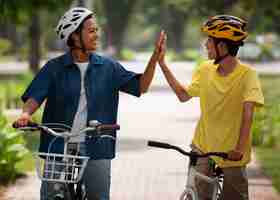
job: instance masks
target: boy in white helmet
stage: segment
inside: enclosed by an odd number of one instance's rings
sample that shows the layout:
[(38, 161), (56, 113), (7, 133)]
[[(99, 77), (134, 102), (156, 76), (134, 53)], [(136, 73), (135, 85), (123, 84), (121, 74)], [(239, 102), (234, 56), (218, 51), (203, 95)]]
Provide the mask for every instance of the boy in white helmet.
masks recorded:
[[(47, 99), (42, 121), (44, 123), (63, 123), (72, 127), (72, 131), (76, 132), (86, 127), (90, 120), (97, 120), (102, 123), (109, 124), (114, 124), (117, 120), (118, 101), (119, 97), (119, 90), (139, 97), (143, 93), (147, 92), (154, 74), (155, 67), (159, 53), (156, 48), (143, 74), (137, 74), (127, 70), (118, 62), (98, 55), (93, 52), (97, 49), (98, 39), (98, 28), (93, 12), (85, 8), (77, 7), (69, 10), (62, 16), (57, 27), (57, 31), (58, 37), (66, 43), (71, 50), (63, 55), (50, 60), (45, 65), (36, 76), (25, 92), (22, 97), (24, 104), (22, 113), (16, 123), (21, 126), (25, 126), (31, 119), (31, 115), (37, 110), (42, 103)], [(108, 200), (110, 195), (110, 183), (111, 161), (115, 156), (115, 142), (111, 140), (92, 140), (83, 138), (79, 138), (70, 142), (78, 144), (91, 158), (85, 171), (84, 176), (87, 194), (89, 200)], [(56, 193), (55, 188), (52, 183), (43, 182), (41, 188), (41, 199), (47, 200), (55, 198)], [(47, 134), (41, 134), (39, 152), (47, 152), (49, 144), (53, 137)], [(55, 140), (51, 153), (61, 153), (63, 148), (63, 142), (60, 140)], [(159, 46), (163, 39), (163, 33), (161, 33), (155, 46)]]

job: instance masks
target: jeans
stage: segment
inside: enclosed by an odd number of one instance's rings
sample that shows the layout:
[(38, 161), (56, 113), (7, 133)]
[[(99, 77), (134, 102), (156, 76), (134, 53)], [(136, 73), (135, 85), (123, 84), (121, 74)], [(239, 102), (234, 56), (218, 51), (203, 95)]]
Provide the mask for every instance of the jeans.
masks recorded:
[[(103, 159), (105, 160), (89, 160), (86, 168), (83, 175), (82, 181), (84, 181), (88, 200), (110, 200), (110, 194), (111, 172), (111, 160)], [(55, 196), (63, 195), (67, 200), (67, 196), (71, 193), (69, 193), (68, 189), (64, 183), (60, 183), (52, 182), (42, 181), (41, 185), (40, 196), (40, 200), (53, 200)], [(80, 143), (80, 150), (81, 154), (85, 154), (85, 147), (84, 143)]]

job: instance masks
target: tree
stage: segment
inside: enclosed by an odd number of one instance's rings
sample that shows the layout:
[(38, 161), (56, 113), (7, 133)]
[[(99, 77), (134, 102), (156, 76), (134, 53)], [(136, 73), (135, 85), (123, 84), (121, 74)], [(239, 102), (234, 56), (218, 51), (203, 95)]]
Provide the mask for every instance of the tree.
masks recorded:
[(116, 1), (108, 0), (102, 0), (102, 6), (106, 20), (106, 28), (105, 26), (107, 38), (108, 37), (109, 37), (111, 43), (107, 44), (107, 48), (108, 46), (112, 46), (116, 49), (117, 55), (115, 56), (120, 57), (120, 53), (122, 48), (123, 48), (123, 44), (125, 35), (125, 33), (129, 24), (129, 20), (138, 1), (139, 0), (120, 0)]
[(19, 24), (27, 24), (29, 35), (29, 64), (30, 68), (33, 73), (37, 73), (39, 69), (40, 64), (41, 52), (41, 46), (40, 48), (41, 40), (41, 11), (47, 10), (52, 12), (56, 11), (62, 7), (69, 6), (72, 0), (62, 0), (58, 1), (54, 0), (43, 1), (39, 0), (30, 0), (26, 1), (10, 0), (1, 0), (0, 4), (1, 20), (9, 19), (13, 21), (14, 23)]
[(186, 24), (188, 21), (190, 17), (189, 7), (191, 6), (192, 1), (190, 0), (175, 0), (177, 1), (171, 0), (165, 0), (163, 6), (165, 7), (166, 11), (166, 23), (167, 29), (170, 34), (170, 39), (169, 46), (177, 53), (182, 53), (184, 45), (184, 40), (186, 29)]

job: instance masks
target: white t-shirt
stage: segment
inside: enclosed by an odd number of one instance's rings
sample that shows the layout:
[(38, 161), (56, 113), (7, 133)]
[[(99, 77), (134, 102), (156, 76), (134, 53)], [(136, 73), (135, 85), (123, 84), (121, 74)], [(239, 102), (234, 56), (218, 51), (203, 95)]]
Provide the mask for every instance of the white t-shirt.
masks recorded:
[[(85, 89), (84, 84), (84, 80), (86, 71), (88, 66), (88, 62), (83, 62), (81, 63), (75, 63), (78, 67), (80, 69), (81, 79), (81, 87), (79, 103), (77, 111), (75, 115), (71, 131), (71, 133), (77, 133), (79, 132), (86, 127), (87, 123), (87, 114), (88, 116), (87, 107), (87, 102)], [(80, 137), (75, 137), (70, 139), (70, 142), (82, 142), (85, 140), (84, 136), (78, 136)]]

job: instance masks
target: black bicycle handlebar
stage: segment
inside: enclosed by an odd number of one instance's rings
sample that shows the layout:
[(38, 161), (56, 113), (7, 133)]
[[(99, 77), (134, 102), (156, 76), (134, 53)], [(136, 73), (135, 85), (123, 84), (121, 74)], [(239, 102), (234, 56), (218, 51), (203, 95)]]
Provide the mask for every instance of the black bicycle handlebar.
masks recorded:
[(159, 142), (155, 141), (148, 141), (148, 146), (160, 148), (168, 149), (172, 149), (172, 146), (170, 144), (166, 143)]
[[(73, 135), (65, 134), (60, 134), (54, 130), (65, 131), (67, 131), (65, 132), (71, 131), (71, 127), (66, 126), (68, 125), (54, 123), (44, 124), (38, 124), (34, 122), (29, 121), (26, 126), (21, 126), (17, 123), (15, 122), (12, 124), (13, 128), (32, 131), (39, 130), (41, 130), (53, 135), (57, 136), (61, 136), (72, 137), (79, 135), (77, 134), (71, 134)], [(94, 126), (85, 128), (82, 132), (87, 131), (95, 131), (92, 133), (99, 135), (103, 135), (103, 131), (104, 132), (109, 131), (113, 131), (121, 129), (119, 128), (121, 127), (117, 124), (105, 124), (99, 123)], [(61, 128), (53, 127), (54, 125), (61, 126)], [(106, 133), (104, 135), (112, 135), (107, 133)]]
[(159, 148), (168, 149), (172, 149), (177, 151), (186, 156), (193, 157), (198, 157), (196, 158), (203, 157), (215, 156), (220, 157), (226, 159), (228, 158), (228, 154), (223, 152), (209, 152), (204, 154), (200, 154), (193, 152), (187, 152), (183, 150), (183, 149), (177, 146), (171, 145), (167, 143), (165, 143), (154, 141), (148, 141), (148, 146)]

